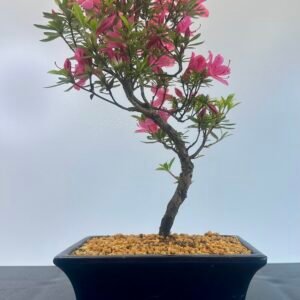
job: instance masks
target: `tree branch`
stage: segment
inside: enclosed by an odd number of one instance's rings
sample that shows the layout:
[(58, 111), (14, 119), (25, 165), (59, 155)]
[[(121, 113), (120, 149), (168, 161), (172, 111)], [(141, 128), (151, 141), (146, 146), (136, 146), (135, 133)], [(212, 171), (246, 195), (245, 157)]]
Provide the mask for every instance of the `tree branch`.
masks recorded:
[(200, 146), (190, 157), (190, 159), (194, 159), (197, 158), (197, 157), (203, 149), (204, 148), (207, 141), (207, 139), (212, 129), (210, 129), (207, 133), (205, 129), (203, 132), (203, 137), (202, 142)]
[(198, 127), (198, 131), (196, 139), (187, 149), (188, 151), (197, 144), (198, 141), (200, 137), (201, 133), (201, 129), (202, 128)]
[(104, 101), (114, 105), (124, 110), (132, 112), (136, 112), (137, 110), (133, 107), (126, 107), (121, 105), (115, 101), (112, 101), (98, 94), (92, 90), (91, 90), (79, 85), (75, 82), (74, 81), (74, 85), (85, 91), (86, 91), (96, 97), (99, 98)]

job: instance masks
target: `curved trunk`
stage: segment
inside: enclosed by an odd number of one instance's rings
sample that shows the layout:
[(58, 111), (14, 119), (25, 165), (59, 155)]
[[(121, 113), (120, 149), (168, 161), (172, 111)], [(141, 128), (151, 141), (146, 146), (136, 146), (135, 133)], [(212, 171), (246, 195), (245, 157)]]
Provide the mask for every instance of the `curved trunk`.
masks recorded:
[(169, 202), (165, 213), (161, 221), (161, 224), (159, 230), (159, 235), (166, 236), (170, 235), (173, 224), (176, 216), (181, 205), (184, 201), (186, 199), (188, 190), (192, 182), (193, 168), (194, 168), (193, 164), (189, 158), (190, 157), (186, 157), (185, 161), (181, 159), (182, 168), (182, 172), (179, 178), (177, 187), (174, 194)]
[(125, 93), (128, 99), (138, 111), (154, 121), (169, 137), (173, 142), (175, 146), (177, 154), (179, 158), (181, 163), (181, 167), (182, 171), (179, 177), (178, 184), (175, 192), (173, 196), (169, 202), (165, 213), (161, 222), (159, 231), (159, 235), (166, 236), (170, 235), (171, 229), (174, 222), (176, 216), (181, 205), (187, 197), (187, 192), (192, 182), (192, 178), (194, 166), (185, 144), (180, 135), (173, 127), (162, 119), (156, 112), (149, 107), (145, 107), (135, 96), (132, 89), (131, 84), (127, 81), (122, 82)]

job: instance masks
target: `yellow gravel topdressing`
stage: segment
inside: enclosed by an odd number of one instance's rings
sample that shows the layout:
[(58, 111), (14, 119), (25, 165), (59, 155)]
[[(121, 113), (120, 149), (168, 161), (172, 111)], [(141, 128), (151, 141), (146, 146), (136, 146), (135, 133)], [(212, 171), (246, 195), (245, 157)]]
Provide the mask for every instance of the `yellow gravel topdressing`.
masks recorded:
[(98, 237), (94, 237), (90, 239), (79, 248), (74, 251), (71, 255), (82, 256), (101, 256), (105, 255), (109, 256), (124, 255), (186, 255), (209, 254), (229, 255), (240, 254), (249, 254), (252, 252), (241, 244), (238, 238), (223, 236), (216, 233), (209, 232), (203, 235), (174, 234), (168, 237), (164, 238), (156, 234), (125, 235), (119, 234), (110, 236)]

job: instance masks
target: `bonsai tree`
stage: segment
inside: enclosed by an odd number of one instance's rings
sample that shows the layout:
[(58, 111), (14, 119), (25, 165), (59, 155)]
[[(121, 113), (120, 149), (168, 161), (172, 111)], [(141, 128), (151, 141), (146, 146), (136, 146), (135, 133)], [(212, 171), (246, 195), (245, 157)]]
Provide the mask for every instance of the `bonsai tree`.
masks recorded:
[[(160, 225), (159, 232), (160, 236), (168, 236), (180, 207), (186, 198), (192, 179), (194, 167), (193, 161), (201, 156), (201, 152), (224, 139), (233, 125), (227, 118), (227, 114), (236, 104), (232, 94), (227, 97), (212, 98), (203, 91), (210, 86), (214, 80), (227, 85), (230, 68), (221, 55), (214, 55), (211, 51), (205, 56), (191, 52), (194, 47), (201, 44), (200, 35), (193, 27), (193, 19), (209, 16), (209, 12), (203, 4), (203, 0), (54, 0), (59, 8), (43, 15), (49, 22), (45, 25), (35, 25), (45, 31), (46, 38), (41, 41), (48, 42), (61, 37), (71, 51), (70, 57), (65, 60), (63, 67), (49, 72), (58, 76), (57, 86), (68, 85), (67, 91), (73, 89), (87, 92), (91, 99), (97, 98), (129, 112), (137, 121), (137, 133), (146, 134), (147, 143), (159, 143), (176, 155), (171, 161), (161, 164), (158, 169), (169, 173), (176, 181), (177, 187), (168, 204)], [(176, 156), (180, 160), (181, 170), (179, 175), (173, 174), (172, 166)], [(121, 88), (126, 96), (127, 101), (117, 99), (114, 92), (116, 88)]]

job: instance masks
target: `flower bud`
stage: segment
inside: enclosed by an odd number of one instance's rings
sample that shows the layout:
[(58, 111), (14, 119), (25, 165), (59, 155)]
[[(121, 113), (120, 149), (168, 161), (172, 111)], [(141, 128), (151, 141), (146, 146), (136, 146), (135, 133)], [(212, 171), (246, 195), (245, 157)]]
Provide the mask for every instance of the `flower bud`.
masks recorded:
[(205, 106), (204, 108), (201, 109), (198, 115), (198, 118), (202, 119), (206, 114), (207, 110)]
[(209, 102), (208, 106), (210, 110), (213, 114), (218, 114), (218, 110), (216, 106), (210, 103)]
[(64, 70), (65, 70), (70, 73), (71, 73), (71, 67), (72, 69), (71, 61), (68, 59), (66, 59), (64, 63)]
[(184, 96), (182, 92), (182, 91), (177, 88), (175, 88), (175, 92), (176, 94), (179, 98), (183, 98)]

